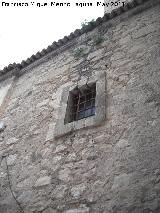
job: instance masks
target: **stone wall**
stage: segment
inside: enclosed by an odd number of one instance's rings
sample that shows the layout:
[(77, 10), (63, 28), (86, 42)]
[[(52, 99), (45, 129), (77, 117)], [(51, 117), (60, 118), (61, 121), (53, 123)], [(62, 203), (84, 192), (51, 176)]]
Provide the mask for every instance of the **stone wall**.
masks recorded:
[(13, 77), (11, 78), (9, 78), (5, 80), (2, 82), (1, 81), (0, 88), (0, 107), (4, 102), (6, 100), (4, 100), (7, 95), (7, 93), (8, 93), (13, 81)]
[[(160, 213), (160, 89), (160, 27), (159, 23), (160, 17), (160, 7), (159, 0), (150, 1), (103, 24), (92, 31), (73, 40), (71, 45), (59, 54), (49, 58), (38, 65), (31, 64), (21, 76), (15, 78), (6, 102), (3, 103), (3, 112), (0, 119), (6, 126), (0, 133), (0, 154), (1, 158), (0, 177), (0, 213), (78, 213)], [(106, 120), (96, 127), (86, 128), (71, 132), (54, 140), (54, 127), (58, 118), (58, 111), (63, 88), (69, 84), (76, 85), (79, 80), (89, 78), (102, 70), (106, 74)], [(88, 61), (87, 69), (83, 66)]]
[(104, 0), (105, 5), (104, 8), (104, 13), (109, 13), (113, 10), (118, 8), (122, 6), (122, 7), (126, 4), (133, 1), (134, 0)]

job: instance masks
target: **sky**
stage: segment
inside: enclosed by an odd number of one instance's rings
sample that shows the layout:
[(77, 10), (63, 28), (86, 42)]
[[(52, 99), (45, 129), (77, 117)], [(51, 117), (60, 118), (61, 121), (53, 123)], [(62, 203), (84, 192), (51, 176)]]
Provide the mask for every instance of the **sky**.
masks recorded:
[[(67, 0), (69, 1), (60, 0), (54, 1), (57, 3), (65, 2), (70, 3), (71, 7), (63, 6), (51, 6), (52, 0), (35, 0), (32, 6), (30, 0), (0, 0), (0, 70), (11, 63), (19, 63), (39, 51), (56, 41), (71, 33), (77, 28), (81, 28), (81, 24), (86, 18), (87, 22), (100, 16), (102, 17), (104, 13), (104, 6), (96, 6), (95, 2), (97, 2), (96, 0), (92, 0), (88, 1), (84, 0)], [(87, 3), (92, 2), (93, 6), (87, 6), (85, 7), (75, 6), (76, 2), (81, 3)], [(24, 2), (30, 5), (27, 7), (18, 6), (14, 6), (10, 3), (20, 3)], [(37, 3), (42, 4), (47, 3), (47, 6), (38, 7)], [(2, 2), (9, 3), (9, 6), (2, 6)]]

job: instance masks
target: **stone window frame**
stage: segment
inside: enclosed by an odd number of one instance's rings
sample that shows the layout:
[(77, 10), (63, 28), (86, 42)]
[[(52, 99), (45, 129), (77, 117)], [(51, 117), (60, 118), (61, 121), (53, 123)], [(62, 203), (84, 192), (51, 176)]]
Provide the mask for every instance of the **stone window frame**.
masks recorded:
[(54, 137), (56, 138), (77, 130), (89, 127), (96, 126), (100, 125), (106, 118), (106, 73), (103, 71), (99, 71), (94, 75), (89, 78), (89, 81), (87, 78), (83, 79), (78, 82), (78, 86), (79, 88), (86, 84), (86, 83), (89, 84), (96, 83), (96, 94), (95, 105), (96, 111), (94, 116), (92, 116), (79, 120), (64, 124), (67, 107), (67, 104), (69, 96), (69, 92), (73, 90), (76, 86), (77, 85), (71, 85), (64, 87), (62, 93), (61, 98), (59, 111), (58, 115), (58, 119), (57, 119), (54, 131)]

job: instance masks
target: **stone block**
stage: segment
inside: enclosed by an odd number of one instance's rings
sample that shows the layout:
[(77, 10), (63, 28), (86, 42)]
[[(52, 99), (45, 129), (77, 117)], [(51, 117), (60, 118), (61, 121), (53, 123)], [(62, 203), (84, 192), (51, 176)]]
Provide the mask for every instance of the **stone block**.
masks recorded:
[(16, 161), (17, 155), (15, 154), (13, 155), (9, 155), (7, 159), (7, 164), (10, 166), (15, 164), (15, 159)]
[(132, 36), (134, 37), (132, 38), (137, 38), (135, 39), (142, 37), (143, 37), (157, 30), (158, 30), (157, 26), (150, 24), (152, 25), (148, 25), (141, 28), (137, 31), (135, 33), (134, 32)]
[(70, 174), (71, 173), (70, 169), (66, 168), (59, 171), (59, 179), (65, 182), (71, 181), (69, 180), (71, 179)]
[(104, 56), (104, 49), (103, 48), (98, 50), (97, 50), (89, 54), (87, 59), (90, 60), (94, 58), (95, 58), (94, 61), (97, 60), (101, 59), (100, 58)]
[(89, 207), (83, 207), (79, 208), (76, 208), (64, 211), (64, 213), (89, 213)]
[(6, 143), (7, 145), (11, 145), (17, 143), (18, 139), (14, 137), (10, 138), (6, 141)]
[(54, 136), (54, 134), (55, 122), (51, 122), (50, 121), (49, 126), (46, 137), (45, 141), (53, 140)]
[(42, 212), (45, 213), (57, 213), (57, 210), (54, 209), (50, 207), (46, 209)]
[(49, 103), (49, 99), (46, 99), (44, 100), (36, 105), (38, 106), (36, 107), (40, 107), (39, 108), (44, 106), (48, 104)]
[(56, 187), (53, 192), (52, 195), (54, 198), (63, 198), (68, 187), (65, 185), (60, 185), (56, 186)]
[(23, 193), (19, 196), (18, 197), (18, 201), (21, 202), (26, 203), (31, 202), (31, 201), (33, 198), (33, 192), (31, 191), (26, 191), (22, 192)]
[(56, 153), (58, 153), (64, 151), (67, 147), (65, 145), (61, 144), (57, 146), (55, 152)]
[(52, 158), (52, 162), (54, 165), (58, 163), (59, 163), (59, 161), (63, 158), (59, 155), (57, 155)]
[(51, 177), (49, 176), (43, 176), (45, 177), (40, 177), (35, 183), (35, 187), (39, 187), (44, 186), (51, 184)]
[(77, 157), (75, 153), (72, 153), (68, 155), (66, 159), (66, 163), (67, 162), (77, 161), (76, 160)]
[(80, 196), (86, 188), (85, 184), (78, 184), (80, 185), (73, 186), (71, 189), (71, 193), (74, 198), (79, 198)]
[(125, 188), (129, 186), (130, 180), (132, 176), (132, 174), (128, 174), (124, 173), (125, 174), (121, 174), (119, 175), (114, 177), (114, 182), (113, 183), (112, 190), (113, 190), (117, 188), (121, 188), (121, 187)]
[(28, 177), (30, 178), (26, 178), (20, 182), (17, 182), (17, 187), (19, 188), (23, 188), (23, 189), (27, 188), (32, 185), (32, 178)]
[(129, 146), (129, 145), (128, 141), (124, 139), (120, 139), (116, 145), (116, 147), (120, 148), (124, 148)]
[(0, 121), (0, 132), (4, 131), (4, 130), (6, 127), (5, 123), (2, 121)]

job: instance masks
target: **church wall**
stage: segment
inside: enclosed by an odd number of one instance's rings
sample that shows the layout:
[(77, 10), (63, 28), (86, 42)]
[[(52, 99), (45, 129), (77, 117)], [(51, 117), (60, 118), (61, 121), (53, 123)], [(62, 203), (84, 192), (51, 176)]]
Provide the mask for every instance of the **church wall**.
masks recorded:
[[(15, 78), (10, 90), (1, 107), (1, 120), (6, 126), (0, 133), (0, 154), (1, 158), (0, 177), (0, 213), (60, 213), (150, 213), (158, 213), (160, 209), (160, 100), (160, 27), (159, 23), (160, 17), (160, 5), (158, 3), (141, 12), (137, 12), (133, 8), (133, 15), (129, 12), (123, 14), (72, 41), (70, 46), (56, 55), (34, 66), (30, 65), (27, 71), (20, 76)], [(57, 120), (63, 88), (69, 85), (77, 85), (78, 81), (88, 79), (101, 71), (105, 73), (106, 83), (106, 119), (99, 125), (74, 131), (54, 139), (54, 129)]]
[[(110, 13), (111, 11), (120, 7), (123, 7), (128, 3), (132, 2), (134, 0), (118, 0), (120, 1), (114, 0), (105, 0), (104, 3), (104, 12), (106, 13)], [(102, 2), (100, 3), (101, 2), (96, 3), (99, 5), (103, 3)]]

